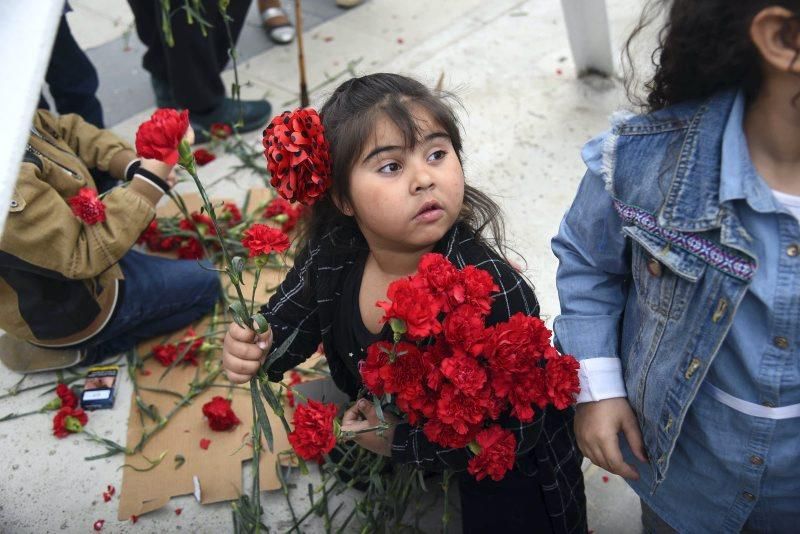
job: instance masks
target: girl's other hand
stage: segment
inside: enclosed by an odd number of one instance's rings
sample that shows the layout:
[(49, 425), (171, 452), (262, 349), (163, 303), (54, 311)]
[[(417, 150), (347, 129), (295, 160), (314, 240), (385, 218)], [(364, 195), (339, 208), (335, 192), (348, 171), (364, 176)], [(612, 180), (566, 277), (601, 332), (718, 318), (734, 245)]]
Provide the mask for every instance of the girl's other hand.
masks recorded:
[(579, 448), (594, 464), (610, 472), (628, 479), (638, 480), (639, 476), (637, 469), (624, 461), (619, 444), (618, 434), (622, 431), (636, 458), (645, 463), (648, 461), (641, 434), (636, 417), (626, 398), (612, 398), (599, 401), (582, 403), (577, 406), (574, 427)]
[[(363, 430), (381, 424), (374, 406), (370, 401), (362, 398), (344, 413), (341, 430), (345, 432)], [(375, 431), (358, 434), (351, 440), (360, 446), (377, 454), (385, 456), (391, 456), (391, 448), (395, 427), (398, 422), (397, 418), (391, 414), (384, 412), (384, 417), (389, 427), (380, 435)]]
[(224, 339), (222, 361), (225, 372), (231, 382), (239, 384), (249, 381), (258, 371), (266, 358), (272, 345), (273, 338), (271, 329), (263, 334), (257, 334), (252, 330), (240, 327), (235, 323), (231, 323)]

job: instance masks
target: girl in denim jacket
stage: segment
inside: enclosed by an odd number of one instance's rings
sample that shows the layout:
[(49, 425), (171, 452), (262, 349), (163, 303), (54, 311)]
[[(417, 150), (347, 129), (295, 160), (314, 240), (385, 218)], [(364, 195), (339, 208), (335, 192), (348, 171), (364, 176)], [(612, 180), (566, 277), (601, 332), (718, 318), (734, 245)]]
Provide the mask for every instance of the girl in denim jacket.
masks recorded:
[[(588, 142), (581, 153), (589, 169), (552, 245), (560, 263), (557, 278), (562, 314), (554, 323), (560, 348), (580, 359), (582, 387), (574, 426), (581, 451), (594, 463), (626, 478), (641, 499), (646, 532), (791, 532), (800, 522), (800, 229), (800, 0), (676, 0), (649, 6), (668, 8), (667, 24), (661, 33), (655, 74), (647, 85), (646, 114), (614, 118), (611, 130)], [(654, 14), (649, 8), (639, 28)]]

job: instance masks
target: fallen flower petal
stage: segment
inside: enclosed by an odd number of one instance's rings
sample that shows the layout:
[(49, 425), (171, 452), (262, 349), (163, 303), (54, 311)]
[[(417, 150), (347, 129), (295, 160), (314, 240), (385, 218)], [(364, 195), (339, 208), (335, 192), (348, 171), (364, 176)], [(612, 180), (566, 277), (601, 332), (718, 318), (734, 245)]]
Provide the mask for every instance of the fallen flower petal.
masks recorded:
[(210, 444), (211, 444), (211, 440), (204, 438), (202, 439), (201, 439), (199, 444), (201, 449), (206, 450), (207, 450)]
[(103, 492), (103, 494), (102, 494), (104, 502), (109, 502), (111, 499), (111, 495), (107, 492)]
[(177, 515), (181, 515), (182, 511), (182, 508), (176, 508), (175, 510), (175, 514)]
[(609, 479), (609, 477), (604, 475), (603, 477), (602, 475), (602, 479), (603, 483), (608, 483)]
[(130, 518), (131, 522), (134, 524), (138, 521), (139, 517), (137, 515), (133, 514)]
[(107, 491), (111, 497), (112, 496), (116, 494), (115, 493), (116, 491), (114, 486), (112, 485), (108, 485), (107, 487)]
[(106, 520), (101, 519), (96, 521), (93, 525), (93, 529), (96, 531), (101, 531), (104, 525), (105, 521)]

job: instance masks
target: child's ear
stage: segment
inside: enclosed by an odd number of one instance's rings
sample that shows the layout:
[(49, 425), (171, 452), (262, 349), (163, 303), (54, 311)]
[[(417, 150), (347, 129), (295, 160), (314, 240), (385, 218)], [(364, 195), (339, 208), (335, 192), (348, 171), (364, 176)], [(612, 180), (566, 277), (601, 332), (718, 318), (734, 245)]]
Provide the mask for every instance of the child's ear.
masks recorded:
[(353, 216), (354, 212), (350, 204), (347, 200), (342, 198), (338, 195), (333, 195), (332, 193), (331, 198), (334, 204), (340, 212), (349, 217)]
[(790, 10), (777, 6), (771, 6), (759, 11), (750, 24), (750, 36), (762, 59), (773, 69), (784, 72), (800, 73), (800, 59), (799, 55), (800, 47), (800, 19)]

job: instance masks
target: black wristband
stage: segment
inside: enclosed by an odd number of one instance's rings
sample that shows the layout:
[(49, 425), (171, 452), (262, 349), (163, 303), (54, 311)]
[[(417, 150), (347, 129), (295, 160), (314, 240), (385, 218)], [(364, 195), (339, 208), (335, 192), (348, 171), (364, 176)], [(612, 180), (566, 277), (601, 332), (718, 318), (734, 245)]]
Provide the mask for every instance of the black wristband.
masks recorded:
[(128, 181), (132, 180), (135, 173), (140, 168), (141, 162), (138, 158), (130, 162), (125, 172), (125, 180)]
[(149, 181), (161, 189), (164, 193), (168, 193), (171, 189), (169, 185), (162, 179), (154, 173), (141, 167), (137, 169), (136, 174)]

